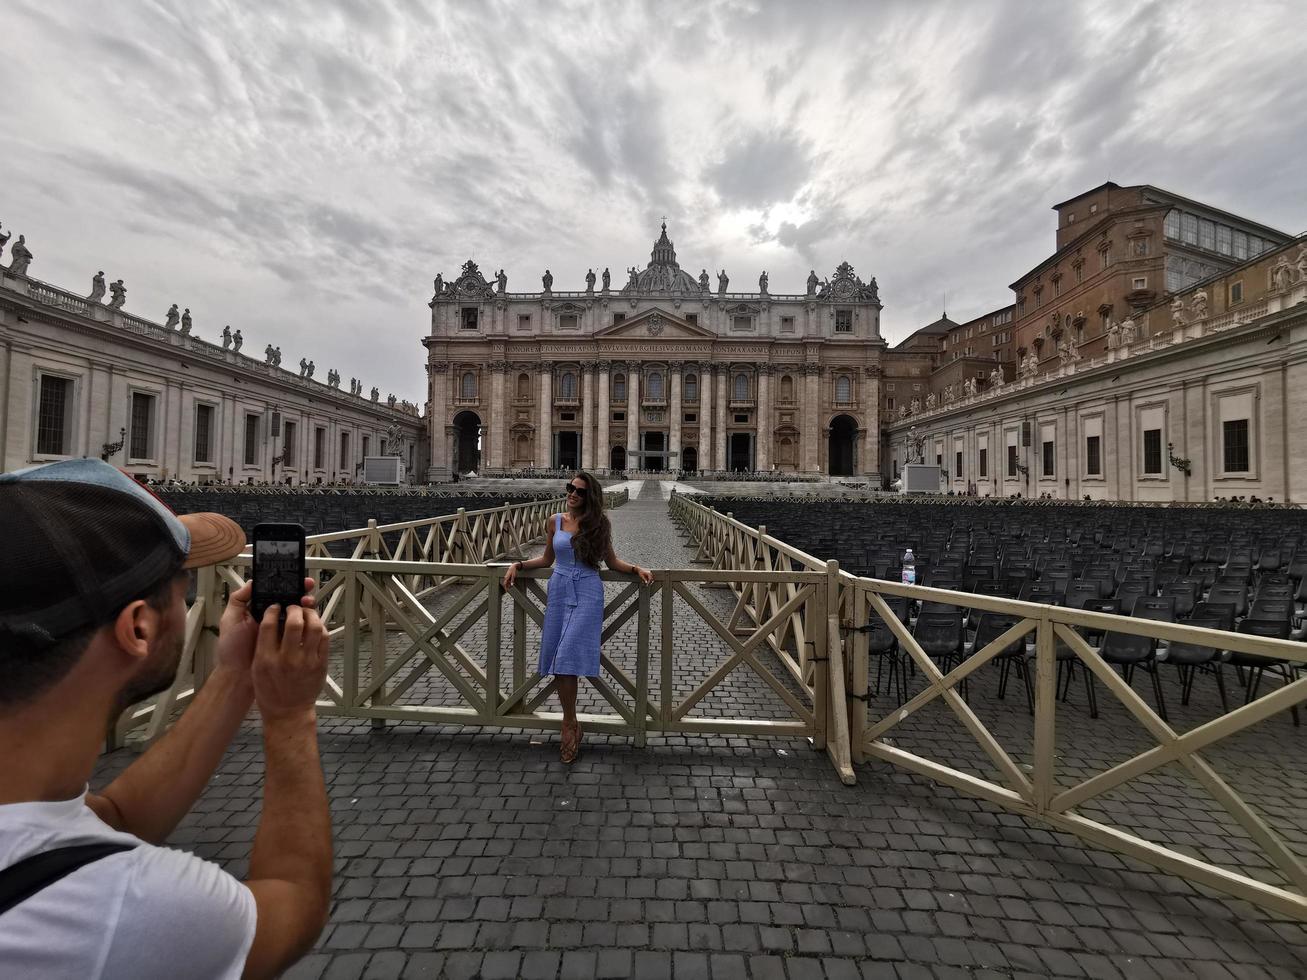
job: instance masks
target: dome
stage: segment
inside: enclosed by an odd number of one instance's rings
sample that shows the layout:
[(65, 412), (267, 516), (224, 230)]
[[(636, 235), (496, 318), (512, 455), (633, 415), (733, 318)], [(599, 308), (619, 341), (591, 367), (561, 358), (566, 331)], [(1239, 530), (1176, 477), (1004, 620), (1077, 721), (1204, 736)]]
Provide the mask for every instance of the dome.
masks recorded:
[(679, 267), (673, 244), (667, 235), (666, 225), (664, 221), (659, 239), (655, 242), (649, 266), (634, 275), (622, 290), (624, 294), (677, 293), (696, 294), (702, 292), (700, 282)]

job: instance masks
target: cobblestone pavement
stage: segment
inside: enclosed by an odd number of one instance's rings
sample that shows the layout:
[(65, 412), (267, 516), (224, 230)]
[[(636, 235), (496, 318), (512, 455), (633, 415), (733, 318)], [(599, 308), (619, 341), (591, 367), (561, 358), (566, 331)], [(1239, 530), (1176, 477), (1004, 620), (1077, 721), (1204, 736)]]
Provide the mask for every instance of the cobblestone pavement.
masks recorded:
[[(374, 732), (366, 721), (325, 719), (321, 744), (337, 836), (336, 904), (317, 949), (289, 974), (295, 977), (727, 977), (780, 978), (1071, 976), (1075, 977), (1307, 977), (1307, 929), (1053, 831), (879, 762), (860, 767), (858, 786), (845, 787), (804, 740), (652, 734), (642, 750), (623, 737), (591, 736), (574, 767), (558, 764), (556, 735), (398, 723)], [(258, 816), (262, 765), (256, 724), (240, 732), (214, 781), (172, 841), (243, 875)], [(666, 486), (649, 482), (612, 515), (618, 554), (652, 567), (685, 566), (689, 556), (666, 516)], [(1176, 821), (1201, 819), (1205, 811), (1179, 776), (1114, 796), (1104, 812), (1122, 825), (1180, 835)], [(1091, 725), (1072, 699), (1058, 746), (1072, 775), (1100, 768), (1132, 748), (1100, 692), (1104, 717)], [(1259, 742), (1241, 788), (1281, 815), (1307, 812), (1302, 772), (1268, 764)], [(963, 732), (942, 722), (903, 731), (897, 744), (958, 764), (984, 766)], [(978, 677), (971, 696), (1006, 744), (1029, 730), (1019, 680), (1005, 703)], [(678, 691), (721, 654), (717, 640), (677, 612)], [(731, 707), (766, 715), (759, 683), (736, 671)], [(1304, 735), (1284, 718), (1271, 736), (1299, 759)], [(134, 758), (123, 750), (104, 757), (94, 780), (99, 785)], [(1224, 840), (1228, 828), (1202, 823), (1191, 844)], [(453, 697), (434, 683), (425, 696)]]

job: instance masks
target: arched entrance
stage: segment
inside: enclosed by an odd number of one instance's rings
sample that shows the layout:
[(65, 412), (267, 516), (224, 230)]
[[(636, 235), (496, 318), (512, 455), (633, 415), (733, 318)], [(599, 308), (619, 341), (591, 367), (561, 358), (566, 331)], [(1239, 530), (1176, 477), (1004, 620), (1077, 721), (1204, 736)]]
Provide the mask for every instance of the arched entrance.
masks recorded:
[(622, 471), (626, 469), (626, 452), (624, 446), (613, 446), (610, 452), (610, 469), (614, 471)]
[(641, 469), (657, 472), (667, 470), (667, 455), (666, 434), (659, 431), (647, 431), (642, 433), (643, 451)]
[(474, 471), (479, 472), (481, 468), (481, 446), (480, 442), (481, 420), (474, 411), (462, 411), (455, 416), (453, 422), (454, 429), (453, 456), (454, 472), (460, 474)]
[(688, 473), (697, 472), (698, 468), (697, 463), (697, 450), (693, 447), (683, 448), (682, 459), (682, 469)]
[(748, 472), (754, 470), (753, 433), (737, 432), (730, 434), (728, 444), (728, 468), (733, 471), (740, 472)]
[(854, 444), (858, 429), (856, 421), (849, 416), (841, 414), (835, 417), (830, 423), (828, 449), (828, 473), (833, 476), (854, 476)]

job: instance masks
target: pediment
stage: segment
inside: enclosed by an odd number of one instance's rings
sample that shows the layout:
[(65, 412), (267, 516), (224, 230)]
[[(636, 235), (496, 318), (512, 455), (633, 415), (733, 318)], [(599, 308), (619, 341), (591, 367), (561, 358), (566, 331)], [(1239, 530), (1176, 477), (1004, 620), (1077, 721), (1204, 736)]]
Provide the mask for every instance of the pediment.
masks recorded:
[(692, 340), (715, 339), (715, 335), (709, 330), (696, 324), (692, 324), (680, 317), (658, 309), (652, 309), (600, 330), (594, 335), (596, 340), (623, 340), (627, 339)]

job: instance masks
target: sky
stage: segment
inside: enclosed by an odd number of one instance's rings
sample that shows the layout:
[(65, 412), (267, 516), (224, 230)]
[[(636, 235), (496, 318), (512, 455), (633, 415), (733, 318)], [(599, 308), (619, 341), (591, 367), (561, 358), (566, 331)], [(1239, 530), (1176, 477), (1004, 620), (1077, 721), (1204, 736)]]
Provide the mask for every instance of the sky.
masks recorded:
[(880, 287), (883, 335), (893, 344), (942, 313), (961, 321), (1011, 302), (1010, 283), (1053, 251), (1055, 203), (1106, 181), (1152, 184), (1296, 234), (1307, 229), (1307, 85), (1302, 84), (1301, 6), (1291, 0), (1030, 2), (915, 0), (872, 2), (427, 2), (423, 0), (59, 0), (6, 0), (0, 10), (0, 226), (27, 237), (33, 277), (85, 293), (97, 269), (127, 285), (127, 310), (161, 322), (170, 303), (191, 308), (197, 335), (216, 341), (224, 323), (242, 329), (247, 352), (278, 344), (288, 365), (309, 356), (322, 379), (330, 368), (421, 404), (432, 278), (453, 278), (466, 259), (507, 272), (509, 291), (537, 290), (548, 267), (558, 289), (583, 289), (586, 269), (645, 267), (663, 215), (683, 269), (726, 269), (735, 288), (753, 288), (764, 269), (773, 293), (802, 292), (810, 268), (825, 278), (845, 259)]

